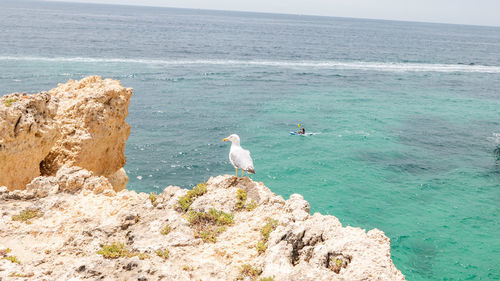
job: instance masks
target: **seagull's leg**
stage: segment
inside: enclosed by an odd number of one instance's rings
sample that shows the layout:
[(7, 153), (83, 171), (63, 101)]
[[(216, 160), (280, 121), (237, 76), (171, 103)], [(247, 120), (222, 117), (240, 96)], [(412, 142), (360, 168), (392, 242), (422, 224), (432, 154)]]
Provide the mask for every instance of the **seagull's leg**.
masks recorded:
[(236, 178), (238, 174), (237, 171), (239, 169), (235, 168), (236, 172)]
[(241, 169), (241, 176), (242, 178), (244, 174), (244, 170), (242, 169)]

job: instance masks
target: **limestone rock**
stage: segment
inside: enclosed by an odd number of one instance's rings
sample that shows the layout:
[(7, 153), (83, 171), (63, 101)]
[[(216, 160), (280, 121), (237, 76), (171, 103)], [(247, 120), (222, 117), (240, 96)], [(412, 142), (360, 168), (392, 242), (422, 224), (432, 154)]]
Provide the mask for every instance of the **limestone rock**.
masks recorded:
[(280, 226), (272, 233), (268, 247), (264, 257), (262, 275), (269, 276), (276, 276), (274, 280), (334, 280), (338, 278), (342, 280), (400, 280), (404, 277), (394, 266), (390, 258), (390, 244), (388, 238), (379, 230), (372, 230), (368, 233), (360, 228), (342, 227), (339, 221), (334, 217), (317, 214), (306, 220)]
[(305, 200), (304, 199), (302, 195), (298, 194), (291, 194), (290, 199), (286, 201), (285, 206), (285, 210), (288, 212), (292, 213), (293, 220), (296, 220), (303, 221), (309, 217), (310, 207), (309, 203)]
[(47, 197), (45, 196), (56, 194), (59, 190), (59, 185), (58, 180), (54, 177), (45, 177), (41, 176), (32, 180), (26, 187), (26, 191), (31, 192), (33, 193), (35, 197)]
[(45, 160), (43, 174), (54, 175), (61, 166), (65, 165), (78, 166), (88, 170), (99, 176), (111, 176), (123, 167), (126, 161), (124, 154), (125, 145), (130, 133), (130, 126), (124, 121), (128, 114), (129, 101), (132, 94), (132, 89), (122, 87), (119, 81), (110, 79), (103, 80), (98, 76), (91, 76), (78, 81), (71, 80), (65, 84), (59, 84), (57, 88), (50, 90), (49, 93), (60, 100), (56, 118), (61, 124), (61, 136), (53, 147)]
[(59, 169), (56, 175), (55, 179), (59, 187), (59, 191), (74, 193), (82, 190), (91, 191), (97, 194), (100, 193), (104, 193), (107, 195), (114, 195), (113, 187), (108, 180), (108, 179), (102, 176), (99, 177), (94, 175), (93, 173), (85, 169), (79, 167), (73, 166), (69, 166), (65, 165)]
[(19, 189), (24, 189), (26, 185), (34, 178), (40, 175), (40, 163), (47, 155), (59, 136), (59, 128), (55, 119), (58, 103), (58, 99), (44, 92), (34, 95), (15, 93), (3, 96), (0, 100), (0, 185), (6, 185), (10, 190)]
[(126, 188), (127, 183), (129, 179), (128, 175), (127, 175), (125, 170), (121, 167), (119, 170), (112, 174), (108, 176), (107, 177), (109, 181), (113, 187), (116, 192), (118, 192)]
[(71, 80), (49, 91), (31, 95), (18, 93), (7, 95), (0, 98), (0, 185), (7, 186), (10, 190), (23, 189), (37, 176), (55, 176), (62, 166), (78, 166), (98, 176), (104, 176), (113, 186), (115, 191), (123, 190), (126, 186), (128, 178), (123, 168), (126, 160), (124, 154), (125, 144), (130, 132), (130, 127), (125, 121), (132, 89), (122, 87), (119, 81), (108, 79), (104, 80), (97, 76), (91, 76), (78, 81)]
[[(188, 214), (178, 210), (177, 206), (179, 198), (187, 193), (186, 189), (170, 186), (154, 198), (147, 194), (126, 190), (115, 193), (107, 179), (83, 168), (68, 166), (63, 166), (54, 177), (38, 177), (31, 182), (26, 190), (9, 191), (4, 187), (0, 187), (0, 204), (3, 214), (0, 218), (0, 251), (9, 248), (13, 251), (9, 254), (19, 258), (21, 265), (0, 258), (0, 279), (15, 273), (30, 273), (34, 280), (233, 280), (256, 280), (266, 277), (272, 277), (276, 280), (404, 280), (404, 276), (393, 264), (390, 257), (390, 240), (378, 229), (367, 231), (352, 227), (343, 227), (337, 218), (319, 214), (309, 215), (309, 204), (299, 194), (294, 194), (287, 201), (273, 193), (261, 183), (254, 182), (248, 178), (238, 178), (234, 176), (218, 176), (207, 181), (207, 193), (193, 199), (192, 210), (205, 211), (210, 208), (224, 209), (232, 214), (234, 222), (223, 229), (212, 243), (196, 237), (194, 230), (187, 219)], [(122, 242), (127, 254), (114, 259), (105, 258), (98, 253), (102, 246)], [(270, 218), (278, 221), (276, 228), (270, 232), (269, 238), (265, 243), (267, 249), (259, 253), (255, 245), (263, 239), (262, 229), (269, 223)], [(249, 209), (234, 209), (238, 189), (246, 190), (247, 197), (245, 204), (253, 200), (257, 205)], [(29, 223), (11, 219), (24, 210), (38, 210), (38, 215), (29, 219)], [(245, 264), (253, 267), (260, 275), (253, 279), (240, 272)], [(160, 250), (169, 250), (168, 258), (164, 258), (156, 254)], [(101, 188), (114, 194), (109, 196), (104, 192), (96, 194)]]

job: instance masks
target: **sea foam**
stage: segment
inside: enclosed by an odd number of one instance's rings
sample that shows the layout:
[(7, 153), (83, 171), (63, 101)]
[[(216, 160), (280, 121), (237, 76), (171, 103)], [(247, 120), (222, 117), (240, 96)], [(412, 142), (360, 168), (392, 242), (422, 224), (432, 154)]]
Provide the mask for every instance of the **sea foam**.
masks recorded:
[(71, 57), (35, 57), (25, 56), (21, 57), (9, 56), (0, 56), (0, 61), (30, 61), (63, 62), (92, 63), (129, 63), (159, 65), (170, 65), (174, 66), (181, 65), (219, 65), (240, 67), (251, 66), (268, 66), (288, 68), (315, 68), (338, 69), (348, 69), (377, 71), (400, 72), (435, 72), (458, 73), (462, 72), (469, 73), (500, 73), (500, 66), (475, 65), (453, 64), (406, 63), (390, 62), (345, 61), (336, 61), (332, 60), (322, 61), (312, 61), (264, 60), (178, 60), (144, 59), (114, 58)]

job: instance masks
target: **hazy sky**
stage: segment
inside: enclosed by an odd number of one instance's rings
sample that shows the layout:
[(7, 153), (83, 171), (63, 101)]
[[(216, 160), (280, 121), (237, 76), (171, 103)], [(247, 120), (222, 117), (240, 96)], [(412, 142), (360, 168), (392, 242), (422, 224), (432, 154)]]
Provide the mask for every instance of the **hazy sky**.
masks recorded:
[(203, 9), (250, 11), (298, 14), (348, 17), (416, 21), (484, 25), (500, 26), (500, 0), (278, 0), (149, 0), (57, 0), (68, 2), (84, 2), (137, 5), (158, 6)]

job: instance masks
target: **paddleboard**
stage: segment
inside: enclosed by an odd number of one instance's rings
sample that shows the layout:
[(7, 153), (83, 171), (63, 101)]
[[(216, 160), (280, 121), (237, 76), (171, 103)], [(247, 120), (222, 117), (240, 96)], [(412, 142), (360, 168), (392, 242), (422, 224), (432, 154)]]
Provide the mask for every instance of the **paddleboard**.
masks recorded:
[(297, 132), (292, 131), (291, 130), (290, 135), (296, 135), (309, 136), (314, 134), (312, 133), (298, 134)]

